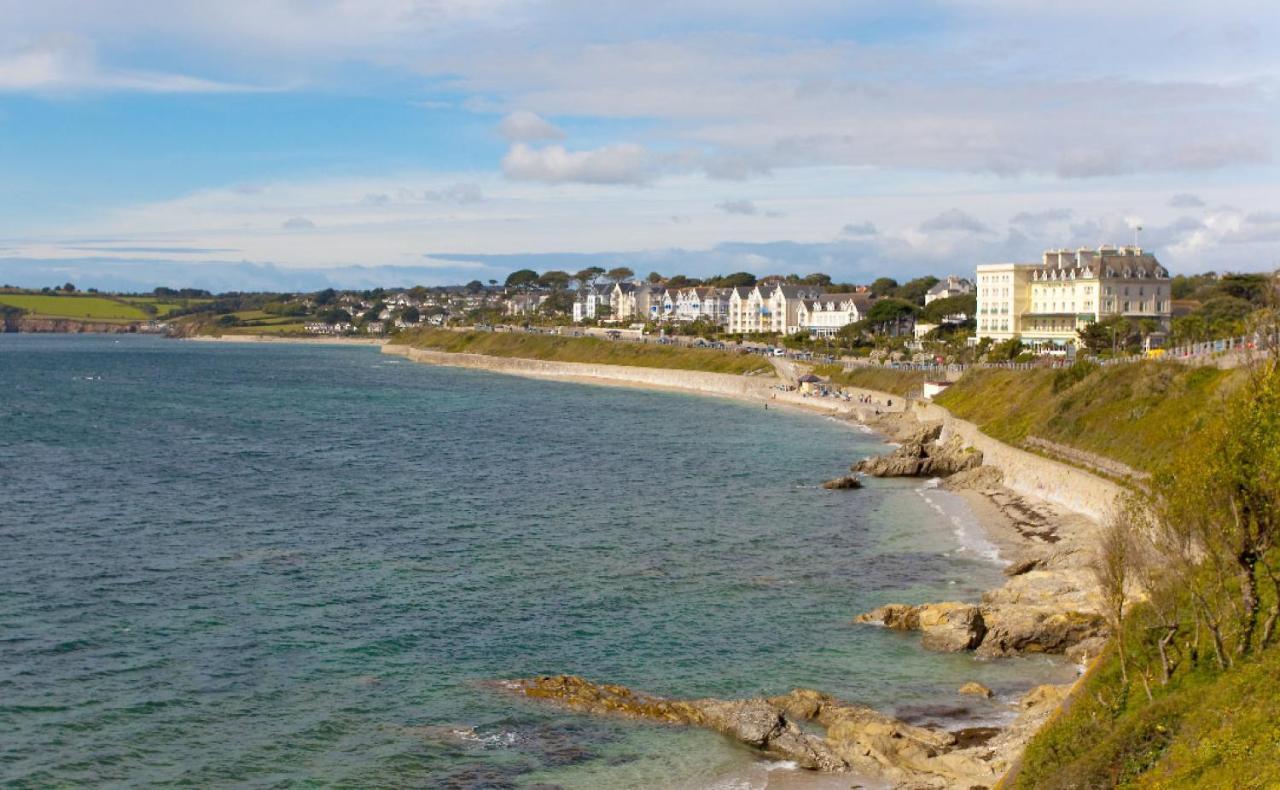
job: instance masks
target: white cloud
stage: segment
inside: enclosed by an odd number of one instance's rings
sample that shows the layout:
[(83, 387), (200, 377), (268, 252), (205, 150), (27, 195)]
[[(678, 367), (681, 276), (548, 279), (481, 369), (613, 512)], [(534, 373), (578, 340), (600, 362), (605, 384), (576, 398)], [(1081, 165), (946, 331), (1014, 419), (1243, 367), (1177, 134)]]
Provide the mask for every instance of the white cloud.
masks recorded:
[(129, 91), (159, 93), (222, 93), (257, 91), (263, 88), (214, 81), (182, 75), (147, 71), (108, 69), (98, 64), (92, 44), (83, 38), (69, 33), (49, 36), (7, 53), (0, 53), (0, 91), (16, 92), (25, 91), (46, 92), (88, 90), (93, 91)]
[(503, 172), (509, 178), (520, 181), (535, 181), (552, 184), (571, 183), (600, 184), (645, 184), (657, 175), (658, 167), (654, 157), (642, 146), (625, 143), (610, 145), (591, 150), (570, 151), (559, 144), (536, 148), (520, 142), (511, 147), (502, 161)]
[(523, 142), (564, 139), (565, 134), (562, 130), (540, 116), (534, 113), (523, 110), (518, 110), (505, 116), (498, 126), (498, 132), (510, 142)]
[(314, 229), (316, 226), (313, 221), (305, 217), (295, 216), (284, 221), (281, 225), (282, 228), (288, 230), (305, 230)]

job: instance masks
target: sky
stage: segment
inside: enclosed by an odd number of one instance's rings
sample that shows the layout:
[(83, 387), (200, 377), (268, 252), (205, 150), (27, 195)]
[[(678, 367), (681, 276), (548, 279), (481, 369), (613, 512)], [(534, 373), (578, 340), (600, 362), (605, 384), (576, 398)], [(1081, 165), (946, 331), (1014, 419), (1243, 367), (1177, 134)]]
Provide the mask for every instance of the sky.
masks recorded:
[(300, 289), (501, 280), (513, 269), (630, 265), (640, 274), (827, 273), (843, 281), (970, 273), (978, 263), (1037, 259), (1044, 248), (1140, 243), (1176, 273), (1280, 268), (1280, 15), (1269, 2), (931, 0), (629, 1), (599, 0), (168, 0), (0, 0), (0, 283), (112, 288)]

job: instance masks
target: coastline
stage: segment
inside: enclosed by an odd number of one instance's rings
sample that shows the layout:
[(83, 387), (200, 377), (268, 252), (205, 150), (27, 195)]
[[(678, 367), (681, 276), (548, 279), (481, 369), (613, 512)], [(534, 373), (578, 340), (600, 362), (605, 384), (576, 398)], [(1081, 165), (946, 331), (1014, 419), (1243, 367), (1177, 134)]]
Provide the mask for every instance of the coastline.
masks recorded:
[(382, 346), (388, 343), (387, 339), (376, 338), (318, 337), (289, 337), (258, 334), (251, 335), (226, 335), (220, 336), (196, 335), (179, 338), (185, 340), (203, 342), (260, 343), (269, 344), (324, 345), (337, 346), (349, 345), (354, 346)]
[[(890, 442), (914, 430), (926, 419), (945, 423), (949, 433), (969, 439), (948, 422), (949, 413), (931, 404), (912, 404), (897, 396), (871, 390), (855, 390), (873, 399), (871, 405), (776, 390), (781, 379), (686, 370), (556, 362), (431, 351), (375, 340), (336, 338), (281, 338), (253, 336), (196, 339), (218, 342), (276, 342), (321, 345), (381, 346), (381, 353), (403, 357), (417, 363), (477, 369), (504, 374), (600, 386), (628, 387), (726, 398), (778, 408), (801, 410), (859, 423)], [(1097, 521), (1096, 511), (1070, 509), (1062, 499), (1037, 496), (1038, 491), (977, 479), (939, 486), (962, 499), (985, 538), (995, 546), (1010, 578), (1006, 584), (983, 595), (984, 606), (993, 602), (1011, 611), (1062, 611), (1064, 607), (1090, 607), (1087, 545)], [(950, 753), (980, 769), (963, 774), (965, 781), (986, 786), (1017, 763), (1026, 744), (1079, 681), (1072, 685), (1036, 687), (1006, 709), (1011, 721), (991, 741)], [(832, 776), (783, 771), (770, 778), (766, 786), (817, 787)], [(1005, 452), (994, 453), (997, 467), (1024, 452), (984, 437)], [(1037, 469), (1041, 477), (1060, 463), (1025, 454), (1047, 468)], [(1026, 469), (1014, 469), (1016, 482), (1025, 483)], [(1009, 573), (1009, 568), (1031, 562), (1030, 569)], [(1089, 655), (1071, 657), (1082, 663)]]
[[(961, 497), (987, 541), (993, 544), (1009, 578), (1003, 586), (982, 594), (982, 607), (990, 607), (988, 616), (1010, 621), (1049, 619), (1099, 610), (1088, 566), (1092, 554), (1089, 547), (1103, 512), (1104, 500), (1120, 489), (1110, 482), (1008, 446), (982, 434), (981, 448), (999, 473), (998, 478), (959, 475), (944, 480), (940, 487)], [(872, 399), (872, 405), (821, 398), (808, 398), (770, 388), (771, 379), (698, 372), (552, 362), (433, 351), (386, 344), (381, 353), (400, 355), (418, 363), (471, 368), (506, 374), (596, 385), (636, 387), (714, 396), (816, 412), (862, 424), (890, 442), (928, 422), (943, 422), (944, 435), (973, 438), (946, 410), (931, 404), (911, 404), (896, 396), (872, 390), (855, 391)], [(960, 774), (965, 782), (980, 786), (999, 781), (1006, 771), (1016, 766), (1028, 741), (1078, 686), (1085, 666), (1102, 647), (1098, 639), (1082, 641), (1067, 657), (1081, 666), (1076, 682), (1062, 686), (1036, 686), (1007, 708), (1012, 720), (989, 742), (950, 753), (970, 767)], [(1080, 478), (1090, 484), (1085, 498), (1062, 496), (1060, 488), (1048, 491), (1044, 480), (1061, 473), (1068, 484)], [(778, 776), (766, 786), (821, 786), (817, 775), (812, 785), (799, 777)], [(1035, 644), (991, 655), (1011, 655), (1042, 652)]]

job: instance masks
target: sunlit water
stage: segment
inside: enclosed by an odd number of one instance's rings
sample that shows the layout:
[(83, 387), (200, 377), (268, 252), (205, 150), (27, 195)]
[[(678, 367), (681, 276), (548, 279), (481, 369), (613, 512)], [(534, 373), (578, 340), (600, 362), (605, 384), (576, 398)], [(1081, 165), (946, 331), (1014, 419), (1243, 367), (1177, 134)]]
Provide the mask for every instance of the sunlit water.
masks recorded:
[(680, 395), (536, 381), (411, 364), (370, 349), (189, 343), (144, 337), (0, 336), (0, 779), (22, 786), (74, 783), (325, 784), (490, 788), (556, 785), (567, 787), (756, 787), (788, 770), (710, 733), (572, 715), (505, 696), (484, 681), (566, 671), (669, 695), (747, 696), (809, 686), (925, 721), (953, 724), (1008, 715), (1005, 706), (960, 698), (958, 685), (978, 679), (1007, 699), (1035, 682), (1062, 678), (1070, 669), (1044, 659), (991, 661), (925, 652), (912, 636), (849, 623), (853, 614), (888, 601), (971, 599), (1001, 580), (988, 546), (958, 499), (907, 481), (872, 481), (861, 491), (829, 492), (817, 485), (879, 447), (876, 439), (830, 419)]

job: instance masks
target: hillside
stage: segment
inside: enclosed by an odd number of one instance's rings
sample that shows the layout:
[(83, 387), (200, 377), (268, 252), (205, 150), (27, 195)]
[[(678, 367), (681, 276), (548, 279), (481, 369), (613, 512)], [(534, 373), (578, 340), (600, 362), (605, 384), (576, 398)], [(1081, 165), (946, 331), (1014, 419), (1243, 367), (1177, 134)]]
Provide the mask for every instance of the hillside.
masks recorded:
[(754, 354), (606, 340), (588, 337), (567, 337), (524, 333), (462, 332), (434, 329), (420, 329), (402, 332), (395, 342), (419, 348), (450, 352), (565, 362), (588, 363), (688, 370), (735, 374), (774, 375), (773, 367), (766, 358)]
[(1220, 407), (1224, 396), (1240, 378), (1240, 373), (1208, 367), (1190, 367), (1172, 362), (1143, 361), (1137, 363), (1102, 367), (1083, 361), (1068, 369), (1011, 370), (997, 369), (974, 369), (933, 400), (960, 418), (971, 421), (992, 437), (1016, 446), (1026, 446), (1029, 439), (1039, 438), (1115, 460), (1148, 473), (1200, 430)]
[[(1165, 366), (1091, 373), (1051, 398), (1060, 431), (1074, 424), (1084, 432), (1078, 441), (1115, 452), (1128, 441), (1123, 457), (1146, 463), (1155, 472), (1127, 508), (1104, 523), (1096, 549), (1095, 573), (1114, 636), (1069, 705), (1032, 740), (1011, 786), (1033, 788), (1147, 787), (1267, 788), (1280, 786), (1280, 547), (1280, 369), (1274, 360), (1228, 376), (1212, 370), (1174, 371)], [(1087, 393), (1070, 391), (1088, 384), (1121, 400), (1119, 409), (1077, 407)], [(1151, 405), (1153, 380), (1161, 384), (1171, 405)], [(982, 411), (999, 426), (999, 401), (993, 396)], [(1144, 421), (1128, 415), (1149, 406)], [(1027, 411), (1026, 404), (1005, 411)], [(1108, 426), (1118, 437), (1105, 437)]]

